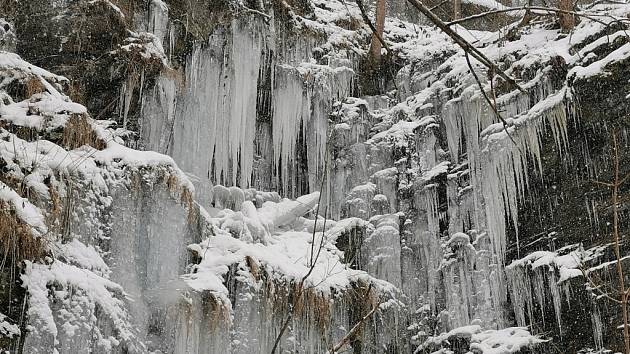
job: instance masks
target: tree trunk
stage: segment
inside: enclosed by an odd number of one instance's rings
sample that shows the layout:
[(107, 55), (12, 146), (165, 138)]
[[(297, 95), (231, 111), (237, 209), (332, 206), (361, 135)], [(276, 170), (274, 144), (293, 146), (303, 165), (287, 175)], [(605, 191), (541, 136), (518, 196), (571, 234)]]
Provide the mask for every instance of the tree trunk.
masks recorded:
[[(378, 36), (383, 37), (384, 28), (386, 12), (386, 0), (377, 0), (376, 7), (376, 19), (375, 26)], [(376, 34), (373, 34), (371, 40), (370, 53), (372, 61), (376, 64), (380, 63), (381, 57), (381, 53), (382, 45), (378, 38)]]
[(461, 18), (462, 16), (462, 11), (461, 7), (462, 5), (461, 0), (453, 0), (453, 20), (456, 20)]
[(621, 303), (623, 322), (624, 350), (624, 354), (630, 354), (630, 338), (628, 312), (628, 291), (625, 285), (622, 263), (621, 264), (622, 257), (620, 251), (621, 236), (619, 230), (619, 189), (622, 183), (620, 180), (619, 171), (619, 148), (617, 138), (617, 133), (616, 129), (613, 133), (614, 171), (614, 180), (612, 184), (613, 232), (613, 238), (614, 250), (616, 258), (616, 264), (619, 286), (621, 297)]
[[(566, 13), (558, 13), (560, 26), (563, 31), (567, 32), (573, 29), (576, 24), (576, 20), (574, 15)], [(573, 11), (573, 4), (572, 0), (558, 0), (558, 9), (566, 11)]]

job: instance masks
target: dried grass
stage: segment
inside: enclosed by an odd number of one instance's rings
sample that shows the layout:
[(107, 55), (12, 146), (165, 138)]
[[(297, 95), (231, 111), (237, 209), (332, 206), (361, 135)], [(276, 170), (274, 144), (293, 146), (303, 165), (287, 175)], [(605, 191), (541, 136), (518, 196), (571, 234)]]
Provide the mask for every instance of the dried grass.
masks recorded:
[(4, 174), (0, 174), (0, 181), (5, 184), (17, 193), (20, 197), (30, 199), (31, 195), (30, 190), (23, 182), (21, 179), (16, 178), (12, 175), (7, 173), (2, 173)]
[(46, 91), (46, 89), (39, 77), (33, 76), (31, 76), (26, 80), (24, 84), (25, 90), (25, 95), (26, 97), (30, 97), (36, 94), (41, 93)]
[(187, 218), (189, 224), (194, 225), (198, 220), (198, 213), (195, 207), (194, 199), (193, 194), (189, 189), (181, 185), (178, 177), (173, 173), (167, 173), (163, 177), (164, 182), (174, 198), (178, 196), (181, 204), (186, 209), (188, 213)]
[(78, 114), (72, 114), (66, 124), (63, 132), (62, 145), (67, 149), (71, 150), (82, 146), (87, 145), (99, 150), (103, 150), (106, 146), (106, 142), (100, 139), (90, 124), (86, 115)]
[(250, 256), (246, 256), (245, 258), (245, 262), (255, 280), (258, 281), (261, 279), (260, 267), (256, 261)]
[(78, 103), (85, 104), (86, 100), (86, 89), (79, 80), (74, 80), (69, 83), (66, 91), (68, 95), (72, 101)]
[(275, 279), (269, 275), (263, 266), (250, 256), (245, 256), (245, 264), (249, 269), (255, 280), (263, 282), (259, 294), (266, 304), (267, 308), (271, 309), (269, 315), (274, 318), (280, 318), (285, 316), (288, 312), (289, 307), (292, 307), (292, 312), (295, 317), (304, 320), (313, 320), (322, 334), (325, 334), (330, 324), (331, 314), (331, 305), (329, 297), (316, 290), (311, 287), (300, 287), (299, 283), (295, 282), (286, 282)]
[(29, 226), (16, 217), (15, 211), (6, 203), (0, 200), (0, 242), (2, 255), (3, 259), (8, 259), (16, 263), (25, 260), (31, 260), (33, 261), (41, 259), (45, 254), (46, 248), (42, 237), (34, 237)]
[(51, 186), (48, 186), (48, 189), (50, 201), (50, 206), (48, 214), (46, 218), (46, 223), (49, 228), (54, 227), (59, 227), (63, 229), (62, 217), (64, 213), (64, 209), (61, 197), (57, 189)]
[(216, 298), (213, 294), (209, 294), (209, 295), (206, 299), (206, 305), (209, 311), (205, 311), (211, 316), (208, 316), (208, 328), (212, 331), (216, 330), (221, 325), (228, 327), (231, 323), (230, 308), (219, 299)]

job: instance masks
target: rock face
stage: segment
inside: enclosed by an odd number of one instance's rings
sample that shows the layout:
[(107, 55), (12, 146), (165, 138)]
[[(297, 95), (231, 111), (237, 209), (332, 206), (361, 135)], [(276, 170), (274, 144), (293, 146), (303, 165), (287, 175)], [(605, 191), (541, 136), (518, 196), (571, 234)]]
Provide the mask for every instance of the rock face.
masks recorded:
[[(618, 162), (620, 180), (629, 173), (630, 49), (623, 20), (630, 12), (628, 5), (597, 5), (589, 9), (610, 24), (584, 19), (569, 37), (554, 29), (552, 19), (511, 28), (506, 39), (499, 33), (475, 31), (470, 40), (518, 82), (522, 91), (489, 73), (437, 29), (388, 17), (384, 36), (391, 50), (379, 69), (366, 64), (370, 33), (355, 5), (334, 0), (272, 1), (67, 1), (46, 3), (26, 0), (18, 5), (0, 3), (6, 17), (0, 23), (0, 247), (4, 256), (0, 274), (0, 349), (18, 353), (266, 353), (315, 353), (351, 351), (357, 353), (593, 353), (622, 349), (621, 310), (614, 300), (618, 285), (613, 239), (614, 212), (609, 189)], [(619, 186), (616, 224), (620, 235), (627, 235), (629, 183)], [(621, 267), (627, 269), (627, 247), (621, 242)]]

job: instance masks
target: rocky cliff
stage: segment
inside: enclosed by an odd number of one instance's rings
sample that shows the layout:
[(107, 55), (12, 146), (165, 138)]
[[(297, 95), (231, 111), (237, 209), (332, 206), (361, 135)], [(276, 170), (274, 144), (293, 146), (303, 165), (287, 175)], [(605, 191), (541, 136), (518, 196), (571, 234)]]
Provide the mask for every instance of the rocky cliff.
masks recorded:
[[(0, 349), (18, 353), (272, 353), (540, 353), (600, 353), (623, 350), (621, 288), (617, 265), (627, 270), (630, 182), (610, 187), (627, 176), (630, 159), (630, 45), (627, 32), (630, 4), (590, 4), (572, 33), (562, 33), (554, 16), (542, 13), (529, 22), (516, 22), (497, 31), (480, 31), (480, 21), (452, 27), (519, 83), (517, 88), (466, 54), (447, 36), (421, 18), (395, 13), (386, 20), (384, 39), (388, 47), (379, 66), (367, 58), (371, 33), (355, 3), (333, 0), (232, 1), (28, 0), (0, 2), (0, 199), (1, 281), (0, 296)], [(491, 1), (471, 5), (502, 9), (504, 5)], [(614, 235), (621, 235), (618, 255)]]

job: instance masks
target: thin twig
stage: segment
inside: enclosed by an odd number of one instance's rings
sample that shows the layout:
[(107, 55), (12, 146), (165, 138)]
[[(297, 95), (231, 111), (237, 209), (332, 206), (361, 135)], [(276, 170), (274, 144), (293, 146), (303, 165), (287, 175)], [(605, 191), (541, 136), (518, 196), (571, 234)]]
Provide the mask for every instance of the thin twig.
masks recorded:
[(613, 187), (614, 185), (615, 184), (600, 181), (594, 180), (592, 180), (593, 183), (603, 185), (609, 187)]
[[(316, 255), (313, 259), (314, 251), (315, 238), (317, 230), (317, 224), (322, 197), (324, 185), (327, 180), (328, 172), (328, 143), (325, 150), (324, 171), (324, 175), (321, 179), (320, 186), (320, 193), (318, 197), (318, 203), (316, 209), (313, 230), (311, 240), (311, 244), (309, 264), (309, 269), (305, 275), (301, 279), (297, 287), (294, 303), (297, 303), (302, 297), (304, 288), (304, 284), (307, 279), (312, 273), (319, 258), (324, 245), (324, 233), (327, 219), (326, 218), (328, 210), (327, 206), (324, 215), (324, 221), (322, 234), (318, 250)], [(288, 312), (289, 312), (274, 342), (271, 352), (271, 354), (275, 353), (282, 337), (287, 328), (290, 321), (293, 316), (293, 307), (289, 306)], [(341, 106), (343, 104), (343, 100), (340, 103)]]
[[(523, 6), (521, 7), (513, 7), (489, 11), (473, 15), (463, 18), (451, 21), (446, 23), (447, 26), (458, 24), (485, 17), (489, 15), (513, 12), (532, 10), (537, 11), (543, 11), (548, 13), (567, 14), (585, 18), (607, 26), (609, 24), (594, 17), (611, 17), (610, 15), (602, 14), (588, 14), (580, 12), (572, 11), (549, 7), (535, 6)], [(612, 17), (614, 19), (620, 21), (628, 21), (624, 19)]]
[(419, 11), (423, 14), (441, 30), (456, 42), (464, 51), (468, 53), (493, 72), (497, 74), (510, 84), (512, 86), (516, 88), (523, 93), (527, 93), (527, 91), (521, 87), (518, 83), (489, 59), (479, 50), (452, 29), (438, 17), (428, 8), (418, 0), (406, 0), (409, 2)]
[(372, 32), (378, 40), (383, 46), (387, 51), (389, 53), (391, 52), (390, 51), (389, 47), (370, 20), (365, 10), (362, 0), (355, 0), (358, 6), (364, 21), (370, 28)]
[(360, 330), (363, 325), (375, 312), (380, 306), (380, 301), (371, 310), (371, 311), (362, 318), (333, 348), (332, 350), (332, 354), (336, 353), (350, 341), (356, 334)]
[(491, 108), (503, 125), (505, 131), (509, 138), (513, 143), (518, 150), (521, 155), (523, 154), (519, 146), (509, 132), (507, 123), (505, 119), (501, 115), (498, 111), (496, 107), (492, 102), (485, 91), (478, 76), (477, 75), (471, 63), (467, 52), (465, 52), (465, 57), (469, 68), (481, 92), (487, 103)]
[(622, 264), (621, 265), (619, 224), (618, 199), (620, 182), (619, 173), (619, 149), (617, 139), (617, 131), (615, 130), (612, 137), (614, 154), (614, 161), (613, 165), (614, 171), (614, 180), (612, 189), (613, 217), (613, 230), (614, 250), (617, 260), (616, 265), (620, 291), (621, 293), (621, 309), (623, 313), (623, 330), (624, 336), (625, 354), (630, 354), (630, 334), (627, 308), (628, 300), (628, 296), (626, 292), (625, 283)]
[(436, 5), (430, 8), (429, 10), (432, 11), (440, 7), (445, 4), (450, 3), (451, 0), (443, 0), (443, 1)]

